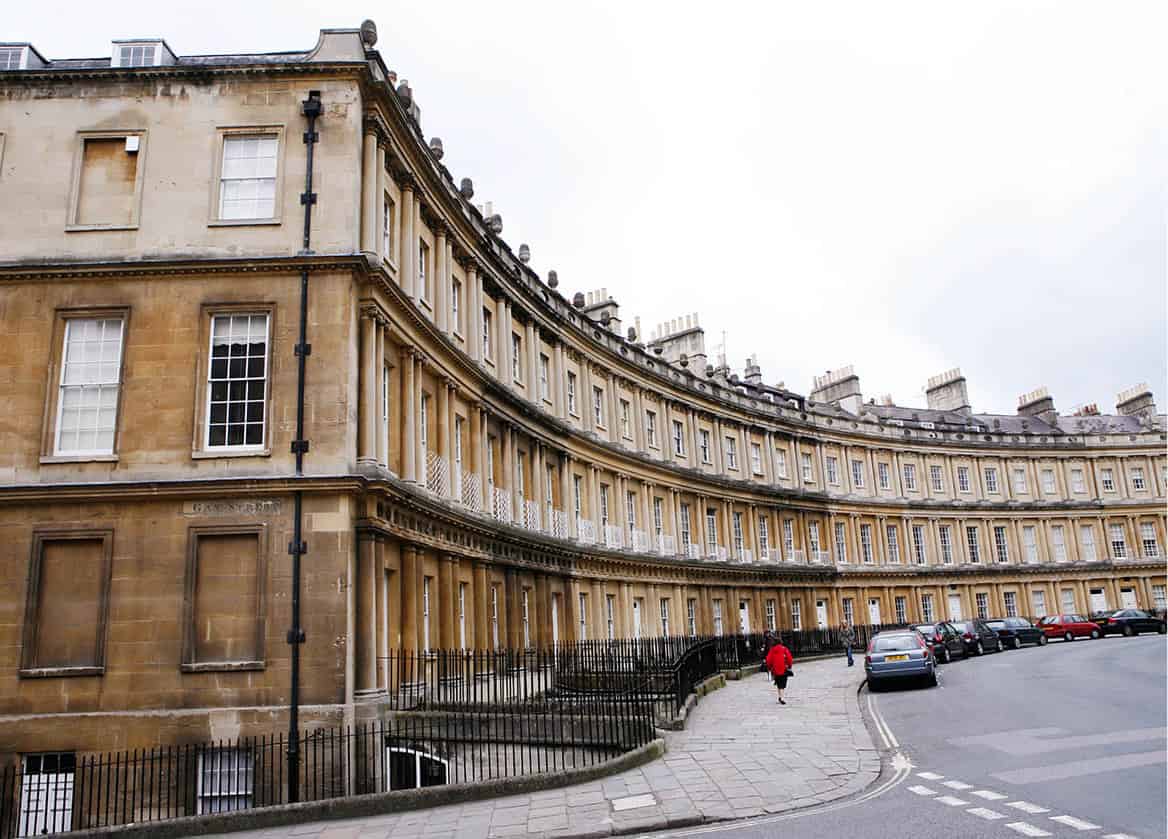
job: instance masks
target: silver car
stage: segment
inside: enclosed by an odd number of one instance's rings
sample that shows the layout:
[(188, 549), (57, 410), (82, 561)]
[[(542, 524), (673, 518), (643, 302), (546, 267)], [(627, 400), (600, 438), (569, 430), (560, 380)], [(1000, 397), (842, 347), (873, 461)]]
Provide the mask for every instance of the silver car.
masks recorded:
[(935, 659), (923, 636), (915, 630), (897, 630), (877, 633), (871, 640), (865, 658), (865, 668), (869, 690), (877, 690), (885, 684), (896, 679), (915, 677), (924, 679), (929, 686), (937, 686)]

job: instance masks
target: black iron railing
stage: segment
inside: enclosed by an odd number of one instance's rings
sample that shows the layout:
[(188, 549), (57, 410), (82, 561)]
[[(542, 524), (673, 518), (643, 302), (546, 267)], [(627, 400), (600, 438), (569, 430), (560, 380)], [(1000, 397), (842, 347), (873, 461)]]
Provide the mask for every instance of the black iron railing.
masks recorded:
[[(571, 643), (535, 650), (396, 652), (378, 660), (378, 689), (364, 697), (377, 718), (353, 727), (316, 727), (300, 732), (297, 783), (300, 801), (311, 801), (453, 783), (476, 783), (592, 766), (642, 746), (654, 739), (656, 723), (674, 718), (698, 684), (718, 672), (759, 665), (769, 643), (762, 634), (653, 638)], [(18, 762), (0, 768), (0, 839), (272, 806), (288, 802), (287, 733), (275, 732), (261, 737), (95, 754), (25, 754)], [(838, 629), (814, 629), (777, 634), (796, 656), (844, 651)], [(856, 627), (856, 649), (863, 649), (872, 633), (886, 627)]]

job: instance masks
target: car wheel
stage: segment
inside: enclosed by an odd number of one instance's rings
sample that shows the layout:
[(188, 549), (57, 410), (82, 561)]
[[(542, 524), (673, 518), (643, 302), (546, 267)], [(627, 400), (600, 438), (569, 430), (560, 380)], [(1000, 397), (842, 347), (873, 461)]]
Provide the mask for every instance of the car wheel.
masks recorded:
[(1044, 633), (1043, 635), (1039, 636), (1038, 645), (1043, 646), (1048, 643), (1048, 639)]
[(950, 660), (950, 654), (947, 648), (942, 647), (940, 652), (938, 656), (938, 661), (941, 663), (948, 663)]
[(1064, 640), (1069, 642), (1074, 640), (1074, 636), (1070, 631), (1066, 631), (1063, 636)]
[(1133, 628), (1129, 625), (1124, 625), (1122, 629), (1122, 633), (1125, 637), (1129, 637), (1135, 634)]
[(1100, 633), (1098, 629), (1096, 629), (1091, 631), (1090, 638), (1092, 639), (1096, 639), (1100, 638)]
[(868, 690), (873, 693), (880, 692), (881, 689), (878, 682), (868, 678)]
[(926, 677), (926, 682), (927, 686), (931, 687), (935, 687), (938, 685), (938, 681), (937, 676), (935, 670)]
[(984, 648), (983, 643), (979, 640), (976, 644), (975, 650), (975, 654), (979, 656), (984, 655)]
[(1162, 623), (1157, 628), (1158, 634), (1166, 634), (1168, 631), (1168, 624)]
[(1014, 637), (1012, 645), (1013, 649), (1018, 650), (1021, 646), (1021, 642), (1018, 637)]

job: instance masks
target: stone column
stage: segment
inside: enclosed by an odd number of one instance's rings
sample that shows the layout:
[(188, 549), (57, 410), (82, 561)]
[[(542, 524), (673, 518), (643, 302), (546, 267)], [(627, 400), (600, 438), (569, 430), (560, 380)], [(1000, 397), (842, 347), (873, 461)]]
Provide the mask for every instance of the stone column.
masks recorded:
[(565, 451), (561, 451), (559, 461), (561, 488), (561, 506), (567, 520), (567, 537), (575, 539), (578, 535), (574, 507), (574, 491), (571, 464), (571, 456)]
[(539, 333), (535, 326), (534, 321), (529, 318), (525, 333), (525, 341), (527, 349), (528, 398), (536, 405), (542, 405), (542, 396), (540, 391), (539, 372), (539, 363), (540, 349), (538, 337)]
[(417, 427), (419, 408), (415, 401), (416, 388), (415, 353), (411, 347), (403, 347), (400, 354), (401, 362), (402, 404), (402, 433), (400, 446), (402, 463), (403, 479), (408, 482), (419, 483), (419, 474), (424, 473), (424, 465), (420, 471), (417, 462)]
[(551, 645), (552, 637), (550, 616), (551, 608), (551, 595), (547, 576), (541, 573), (535, 575), (534, 600), (534, 614), (532, 638), (533, 646), (539, 649), (545, 648)]
[(697, 411), (687, 410), (687, 415), (688, 435), (690, 439), (689, 452), (690, 464), (696, 468), (701, 468), (700, 455), (698, 441), (699, 435)]
[(358, 542), (357, 584), (354, 601), (355, 605), (355, 630), (356, 650), (355, 695), (358, 699), (378, 694), (377, 664), (376, 597), (377, 569), (375, 541), (371, 534), (362, 534)]
[(468, 260), (465, 267), (466, 283), (466, 333), (468, 344), (468, 353), (473, 361), (482, 362), (482, 296), (481, 279), (478, 274), (476, 265), (473, 260)]
[(449, 264), (447, 258), (447, 229), (442, 223), (434, 226), (435, 240), (435, 290), (434, 297), (435, 325), (443, 334), (450, 335), (450, 294), (451, 286), (449, 278)]
[(358, 462), (365, 464), (375, 464), (378, 460), (376, 451), (378, 403), (377, 383), (379, 379), (380, 369), (376, 357), (378, 325), (375, 314), (370, 309), (362, 312), (360, 320), (360, 394), (358, 436)]
[[(442, 379), (437, 382), (436, 392), (437, 412), (436, 420), (438, 456), (444, 460), (446, 465), (448, 484), (453, 484), (453, 462), (449, 455), (451, 451), (451, 430), (449, 426), (450, 404), (449, 392), (450, 384), (448, 380)], [(449, 486), (447, 493), (449, 497)]]
[(421, 593), (421, 577), (422, 565), (417, 548), (412, 545), (404, 545), (401, 551), (401, 606), (400, 610), (402, 647), (407, 653), (418, 651), (418, 630), (421, 618), (419, 604)]
[(717, 474), (722, 475), (725, 473), (725, 465), (723, 452), (724, 442), (723, 438), (722, 425), (719, 417), (715, 414), (713, 422), (713, 442), (711, 456), (714, 465), (714, 469)]
[(553, 353), (553, 380), (552, 385), (555, 415), (562, 419), (567, 417), (565, 388), (566, 376), (565, 356), (563, 343), (557, 341)]
[(491, 637), (489, 624), (490, 594), (487, 578), (487, 565), (485, 561), (475, 560), (473, 568), (474, 601), (473, 606), (474, 648), (478, 650), (487, 650), (491, 648)]
[(501, 379), (509, 389), (514, 389), (512, 336), (513, 332), (512, 309), (510, 300), (505, 296), (501, 298), (503, 303), (500, 326), (502, 334), (501, 349), (503, 361), (501, 373)]
[(378, 132), (375, 122), (367, 121), (364, 127), (362, 151), (360, 248), (365, 257), (378, 258), (380, 251), (377, 234), (378, 206), (378, 196), (377, 192), (379, 164), (378, 159)]
[(634, 382), (633, 393), (633, 403), (632, 407), (633, 415), (631, 419), (632, 426), (633, 445), (637, 451), (648, 454), (648, 444), (646, 427), (647, 422), (642, 391)]
[[(426, 440), (423, 439), (423, 434), (420, 428), (415, 435), (416, 459), (418, 482), (423, 487), (427, 486), (428, 480), (428, 442), (429, 428), (425, 429)], [(416, 369), (414, 380), (414, 405), (419, 417), (419, 423), (421, 418), (421, 406), (424, 398), (422, 385), (423, 377), (424, 363), (422, 355), (415, 353)]]
[(456, 648), (455, 631), (457, 594), (455, 590), (454, 576), (455, 557), (448, 555), (443, 555), (439, 561), (439, 576), (437, 590), (438, 641), (442, 650), (450, 650)]
[(401, 206), (401, 238), (399, 258), (401, 287), (407, 296), (416, 306), (420, 292), (417, 287), (417, 268), (416, 264), (418, 245), (415, 230), (415, 216), (416, 204), (413, 181), (407, 178), (400, 186)]
[(375, 395), (376, 413), (375, 424), (376, 452), (377, 463), (388, 468), (388, 420), (386, 414), (388, 406), (382, 398), (383, 389), (388, 393), (388, 364), (385, 357), (386, 329), (384, 325), (379, 325), (377, 331), (375, 353), (375, 370), (376, 376)]

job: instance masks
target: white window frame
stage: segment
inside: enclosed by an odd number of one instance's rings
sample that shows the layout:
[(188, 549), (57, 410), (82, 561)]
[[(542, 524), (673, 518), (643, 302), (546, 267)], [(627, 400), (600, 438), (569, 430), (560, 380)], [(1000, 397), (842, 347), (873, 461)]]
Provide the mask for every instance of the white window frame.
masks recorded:
[(512, 340), (511, 344), (512, 354), (511, 361), (513, 382), (523, 385), (523, 366), (522, 362), (523, 344), (522, 336), (516, 333), (512, 332)]
[(1100, 471), (1100, 479), (1101, 487), (1104, 492), (1115, 492), (1114, 473), (1111, 468), (1102, 468)]
[(1071, 473), (1072, 481), (1072, 491), (1077, 494), (1082, 494), (1086, 492), (1086, 487), (1084, 470), (1080, 468), (1074, 468)]
[(699, 429), (699, 445), (702, 464), (708, 464), (712, 463), (710, 456), (710, 432), (705, 429)]
[(834, 534), (837, 562), (841, 564), (847, 564), (848, 561), (847, 550), (846, 525), (842, 522), (836, 522), (834, 528)]
[(995, 553), (996, 561), (1000, 564), (1009, 563), (1009, 551), (1007, 529), (1005, 526), (993, 526), (992, 530), (994, 539)]
[(1061, 563), (1066, 562), (1068, 557), (1064, 529), (1062, 525), (1056, 524), (1051, 526), (1051, 543), (1053, 550), (1053, 557), (1055, 562)]
[[(203, 449), (207, 452), (222, 453), (262, 451), (266, 449), (269, 427), (269, 398), (271, 383), (271, 327), (272, 313), (268, 311), (235, 311), (219, 313), (212, 313), (209, 332), (204, 404)], [(249, 377), (242, 379), (212, 379), (214, 363), (215, 324), (218, 319), (225, 319), (232, 323), (237, 318), (249, 318), (248, 338), (250, 338), (250, 318), (264, 318), (264, 368), (262, 404), (264, 417), (261, 429), (261, 441), (255, 444), (217, 445), (213, 446), (210, 441), (212, 423), (211, 418), (212, 399), (215, 381), (226, 381), (229, 389), (232, 381), (243, 381), (249, 383), (254, 380)], [(232, 402), (228, 400), (226, 409), (229, 415)], [(252, 400), (245, 400), (245, 416), (247, 402)], [(227, 434), (231, 425), (227, 423)]]
[(550, 401), (550, 358), (542, 352), (539, 357), (539, 389), (541, 400)]
[(766, 626), (768, 630), (775, 631), (777, 628), (777, 617), (776, 600), (773, 598), (767, 598), (764, 605)]
[(594, 423), (597, 428), (605, 428), (603, 412), (604, 392), (602, 388), (593, 385), (593, 413)]
[(1136, 466), (1131, 468), (1130, 473), (1132, 487), (1133, 491), (1144, 491), (1146, 488), (1146, 482), (1143, 467)]
[(908, 463), (904, 463), (902, 468), (905, 490), (908, 492), (916, 492), (917, 488), (916, 477), (916, 468), (914, 464)]
[(750, 452), (752, 468), (752, 474), (760, 476), (764, 474), (763, 469), (761, 455), (761, 445), (755, 442), (750, 442)]
[(492, 344), (491, 339), (493, 315), (490, 310), (484, 307), (482, 311), (481, 325), (482, 333), (482, 354), (484, 362), (491, 360), (492, 350)]
[(865, 485), (864, 476), (863, 460), (851, 459), (851, 470), (853, 487), (857, 489), (863, 489)]
[(656, 412), (647, 409), (646, 414), (646, 442), (649, 448), (658, 448), (656, 418)]
[(1014, 492), (1019, 495), (1025, 495), (1027, 491), (1026, 488), (1026, 470), (1015, 467), (1014, 472)]
[(988, 619), (989, 615), (988, 602), (988, 593), (984, 592), (975, 592), (975, 612), (977, 617), (983, 620)]
[[(243, 749), (223, 748), (211, 748), (199, 751), (196, 797), (196, 812), (200, 815), (251, 809), (253, 805), (254, 785), (254, 759), (251, 752)], [(224, 772), (235, 774), (235, 780), (227, 785), (227, 790), (223, 789)], [(218, 782), (210, 785), (218, 789), (209, 790), (207, 783), (208, 770), (213, 773)], [(246, 789), (239, 790), (240, 778), (246, 783)], [(232, 802), (225, 806), (209, 802)], [(223, 767), (224, 762), (231, 764)], [(216, 765), (207, 766), (209, 762)]]
[(938, 525), (938, 538), (940, 546), (943, 565), (953, 565), (953, 549), (951, 527), (950, 525)]
[(900, 556), (898, 532), (896, 525), (892, 524), (887, 524), (885, 533), (888, 550), (888, 562), (891, 564), (900, 564)]
[(579, 640), (583, 641), (588, 640), (587, 633), (588, 597), (587, 593), (583, 592), (578, 592), (579, 618)]
[(760, 514), (758, 520), (759, 546), (760, 560), (766, 559), (770, 549), (769, 542), (769, 522), (766, 514)]
[(877, 468), (878, 482), (880, 490), (890, 490), (891, 486), (889, 465), (885, 462), (877, 462)]
[(804, 483), (815, 483), (814, 479), (813, 464), (811, 455), (806, 452), (801, 452), (801, 469), (802, 479)]
[(1023, 543), (1026, 562), (1029, 564), (1034, 564), (1039, 562), (1039, 554), (1037, 540), (1037, 528), (1033, 525), (1023, 525), (1022, 530)]
[(620, 418), (620, 424), (621, 434), (624, 439), (632, 439), (631, 429), (630, 410), (630, 405), (629, 401), (622, 398), (619, 400)]
[(696, 598), (687, 598), (687, 625), (689, 637), (696, 637), (697, 633), (696, 602)]
[(922, 618), (925, 622), (929, 623), (933, 622), (934, 618), (933, 595), (929, 593), (925, 593), (921, 595), (921, 604)]
[(1144, 558), (1158, 558), (1160, 555), (1159, 546), (1154, 524), (1150, 522), (1140, 522), (1140, 536), (1142, 552)]
[[(64, 322), (53, 439), (53, 455), (60, 457), (96, 457), (112, 455), (116, 450), (120, 401), (122, 390), (122, 363), (124, 354), (126, 319), (122, 315), (65, 317)], [(110, 440), (109, 447), (77, 448), (61, 448), (66, 398), (69, 392), (75, 391), (80, 395), (93, 388), (97, 390), (97, 425), (94, 430), (100, 433), (102, 415), (113, 413), (109, 428)], [(86, 360), (70, 361), (70, 337), (79, 324), (84, 325), (94, 324), (99, 331), (97, 340), (98, 358), (96, 362)], [(117, 323), (116, 355), (113, 361), (104, 361), (104, 345), (111, 342), (105, 340), (105, 331), (109, 323)], [(91, 367), (98, 369), (98, 374), (92, 381), (68, 382), (72, 364), (80, 364), (80, 371)], [(112, 406), (102, 407), (103, 395), (112, 390)], [(101, 373), (101, 368), (112, 367), (112, 376), (107, 377)], [(79, 405), (77, 420), (90, 409)]]
[(789, 477), (788, 473), (786, 452), (781, 449), (776, 449), (775, 453), (777, 462), (778, 477), (782, 479), (786, 479)]
[(936, 464), (930, 464), (930, 478), (933, 492), (942, 493), (944, 492), (943, 470), (941, 466)]
[(917, 565), (926, 565), (927, 561), (924, 530), (924, 525), (910, 525), (911, 535), (913, 546), (914, 558)]
[(672, 420), (674, 452), (676, 456), (685, 456), (684, 443), (684, 426), (682, 422), (677, 420)]
[(826, 456), (826, 477), (828, 485), (839, 485), (838, 464), (838, 459), (834, 456)]
[(801, 611), (801, 598), (794, 598), (791, 602), (792, 629), (799, 632), (802, 628)]
[(1017, 596), (1015, 592), (1011, 591), (1003, 591), (1003, 598), (1006, 617), (1018, 617), (1017, 604)]
[(568, 371), (566, 379), (567, 399), (567, 408), (569, 415), (579, 418), (576, 394), (576, 384), (577, 378), (576, 374)]
[(990, 494), (997, 494), (999, 490), (997, 475), (997, 469), (994, 467), (984, 467), (983, 471), (986, 489), (986, 492)]
[(980, 540), (978, 527), (974, 525), (968, 525), (965, 527), (966, 543), (969, 564), (980, 564), (981, 560), (980, 549)]
[(725, 443), (726, 463), (727, 469), (738, 471), (737, 459), (736, 439), (732, 436), (725, 436)]
[(1087, 524), (1080, 524), (1080, 555), (1085, 562), (1092, 562), (1097, 561), (1097, 551), (1094, 536), (1095, 531), (1093, 525)]
[(969, 466), (958, 466), (956, 470), (957, 476), (958, 491), (961, 493), (969, 493), (971, 490)]
[(732, 511), (732, 532), (735, 554), (735, 556), (740, 558), (743, 554), (744, 544), (742, 522), (742, 513), (739, 511)]
[[(220, 133), (220, 144), (216, 188), (216, 201), (214, 225), (260, 224), (279, 223), (281, 213), (283, 131), (269, 127), (256, 127), (254, 128), (225, 130)], [(274, 152), (270, 157), (273, 167), (270, 176), (265, 169), (261, 175), (258, 169), (251, 178), (228, 174), (229, 150), (248, 140), (267, 141), (274, 145)], [(229, 184), (242, 184), (246, 182), (254, 182), (257, 188), (263, 183), (270, 183), (271, 193), (271, 212), (267, 215), (226, 215), (225, 208)], [(266, 160), (270, 158), (266, 155), (255, 160)], [(245, 160), (250, 158), (233, 158), (229, 160)]]
[(867, 523), (860, 523), (860, 537), (861, 559), (863, 564), (870, 565), (874, 563), (873, 550), (871, 532), (871, 525)]
[(1043, 469), (1041, 473), (1042, 485), (1042, 490), (1045, 495), (1053, 495), (1057, 493), (1057, 486), (1055, 474), (1053, 469)]
[(1111, 550), (1111, 557), (1114, 559), (1127, 559), (1126, 535), (1122, 524), (1112, 523), (1109, 526), (1109, 546)]

